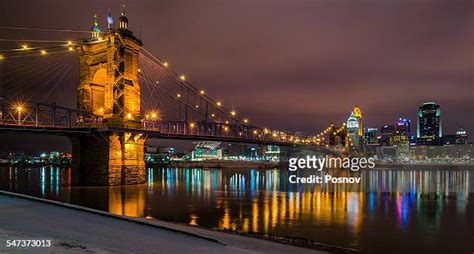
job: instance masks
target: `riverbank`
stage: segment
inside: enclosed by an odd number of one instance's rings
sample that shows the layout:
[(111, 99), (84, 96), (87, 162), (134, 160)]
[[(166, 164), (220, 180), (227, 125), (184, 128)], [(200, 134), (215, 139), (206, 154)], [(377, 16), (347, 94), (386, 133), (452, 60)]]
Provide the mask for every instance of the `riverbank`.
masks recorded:
[[(0, 192), (0, 252), (18, 251), (22, 253), (30, 252), (41, 253), (59, 252), (64, 253), (224, 253), (325, 253), (319, 251), (236, 235), (223, 233), (189, 226), (159, 221), (130, 218), (88, 208), (1, 191)], [(21, 240), (36, 239), (51, 240), (51, 247), (35, 248), (6, 248), (6, 240)]]

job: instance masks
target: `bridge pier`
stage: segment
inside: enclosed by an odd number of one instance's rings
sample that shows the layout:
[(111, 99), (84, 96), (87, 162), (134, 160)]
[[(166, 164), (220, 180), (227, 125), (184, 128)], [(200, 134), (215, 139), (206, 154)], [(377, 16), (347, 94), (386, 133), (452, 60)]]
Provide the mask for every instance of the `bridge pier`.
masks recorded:
[(71, 137), (72, 142), (73, 158), (72, 180), (74, 185), (81, 186), (99, 186), (122, 185), (141, 184), (145, 182), (144, 144), (146, 139), (142, 134), (122, 133), (102, 133), (100, 132), (92, 135)]

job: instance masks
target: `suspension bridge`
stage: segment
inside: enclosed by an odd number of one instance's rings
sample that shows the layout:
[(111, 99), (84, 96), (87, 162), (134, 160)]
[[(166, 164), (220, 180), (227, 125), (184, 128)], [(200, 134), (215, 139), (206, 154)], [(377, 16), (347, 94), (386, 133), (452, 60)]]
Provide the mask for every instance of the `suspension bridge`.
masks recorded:
[[(2, 49), (0, 55), (0, 80), (2, 84), (0, 94), (0, 132), (5, 133), (23, 133), (65, 135), (71, 139), (73, 150), (73, 164), (78, 182), (88, 185), (107, 185), (143, 183), (145, 179), (143, 156), (145, 140), (149, 138), (217, 141), (260, 144), (271, 144), (283, 146), (324, 144), (324, 138), (304, 136), (297, 133), (256, 126), (234, 109), (226, 107), (222, 101), (213, 98), (188, 80), (187, 76), (173, 71), (169, 62), (160, 59), (144, 48), (141, 40), (135, 36), (128, 26), (124, 7), (116, 25), (110, 13), (107, 19), (107, 27), (103, 32), (95, 15), (90, 31), (20, 27), (0, 27), (0, 31), (9, 30), (15, 35), (22, 38), (1, 38), (0, 42), (15, 45), (8, 49)], [(29, 34), (54, 33), (59, 40), (24, 39), (25, 31)], [(70, 37), (76, 35), (78, 40), (62, 39), (65, 35)], [(70, 97), (75, 88), (76, 96)]]

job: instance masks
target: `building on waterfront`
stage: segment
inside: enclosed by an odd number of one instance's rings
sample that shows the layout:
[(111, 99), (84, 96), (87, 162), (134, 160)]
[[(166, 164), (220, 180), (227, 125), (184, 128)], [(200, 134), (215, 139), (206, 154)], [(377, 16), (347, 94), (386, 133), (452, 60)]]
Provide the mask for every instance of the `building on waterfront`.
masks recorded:
[(396, 129), (394, 125), (385, 125), (383, 126), (382, 126), (380, 131), (381, 137), (380, 141), (381, 145), (387, 145), (385, 146), (391, 145), (390, 141), (393, 136), (395, 135), (396, 131)]
[(193, 150), (191, 152), (191, 160), (209, 160), (222, 159), (223, 155), (222, 149), (221, 146), (221, 142), (213, 141), (201, 141), (199, 142), (194, 142), (195, 146)]
[(280, 147), (276, 145), (268, 145), (265, 154), (265, 159), (272, 161), (279, 161), (280, 157)]
[(396, 121), (395, 130), (396, 134), (401, 134), (410, 135), (411, 133), (411, 122), (409, 119), (405, 118), (399, 118), (397, 122)]
[(417, 117), (417, 135), (416, 137), (418, 145), (426, 145), (430, 146), (443, 144), (442, 139), (443, 135), (442, 122), (442, 114), (440, 106), (434, 102), (426, 102), (419, 106)]
[(366, 128), (364, 132), (364, 143), (368, 145), (377, 145), (379, 144), (378, 135), (378, 129), (376, 128)]
[(469, 141), (467, 131), (462, 128), (461, 128), (456, 131), (456, 138), (455, 143), (458, 144), (468, 144)]
[(176, 153), (176, 152), (175, 148), (167, 146), (145, 146), (145, 163), (148, 164), (165, 164), (169, 163), (169, 162)]
[(468, 144), (468, 137), (467, 132), (463, 129), (461, 128), (456, 131), (456, 134), (451, 134), (443, 135), (443, 143), (444, 145), (463, 144)]
[(351, 113), (347, 121), (346, 120), (347, 134), (347, 140), (346, 144), (350, 147), (352, 147), (357, 148), (361, 146), (362, 142), (363, 129), (361, 125), (362, 123), (362, 116), (361, 111), (359, 107), (355, 107), (353, 111)]
[(229, 143), (226, 148), (224, 152), (224, 156), (228, 158), (234, 158), (245, 157), (247, 153), (248, 146), (247, 144), (239, 143)]
[(354, 116), (357, 120), (358, 122), (358, 133), (359, 137), (363, 137), (364, 133), (363, 123), (362, 118), (362, 113), (360, 107), (356, 106), (353, 110)]

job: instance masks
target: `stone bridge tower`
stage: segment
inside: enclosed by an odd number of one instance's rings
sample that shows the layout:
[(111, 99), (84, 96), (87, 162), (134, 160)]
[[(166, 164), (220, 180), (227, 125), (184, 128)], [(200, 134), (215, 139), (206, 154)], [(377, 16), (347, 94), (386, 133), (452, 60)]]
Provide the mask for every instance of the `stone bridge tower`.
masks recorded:
[(91, 31), (91, 38), (81, 40), (79, 48), (80, 76), (77, 91), (77, 104), (80, 111), (91, 113), (104, 117), (100, 125), (105, 127), (98, 130), (95, 135), (72, 137), (73, 151), (74, 181), (81, 185), (105, 185), (136, 184), (145, 182), (144, 147), (145, 138), (140, 134), (116, 131), (121, 128), (131, 128), (140, 126), (140, 89), (138, 76), (139, 72), (139, 53), (142, 43), (128, 28), (128, 21), (123, 7), (119, 21), (118, 28), (115, 29), (113, 20), (109, 12), (107, 31), (102, 32), (99, 26), (96, 14)]

